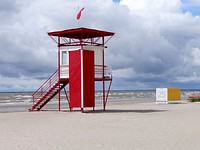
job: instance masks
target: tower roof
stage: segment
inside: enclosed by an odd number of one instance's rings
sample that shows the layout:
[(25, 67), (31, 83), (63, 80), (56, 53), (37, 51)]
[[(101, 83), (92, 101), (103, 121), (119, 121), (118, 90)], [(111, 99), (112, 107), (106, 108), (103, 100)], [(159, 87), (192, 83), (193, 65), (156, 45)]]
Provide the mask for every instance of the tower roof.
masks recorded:
[(60, 31), (49, 32), (48, 35), (51, 36), (63, 37), (67, 38), (78, 39), (83, 39), (94, 38), (98, 37), (113, 36), (114, 34), (113, 32), (109, 32), (100, 30), (85, 28), (81, 27), (82, 28), (77, 28), (64, 30)]

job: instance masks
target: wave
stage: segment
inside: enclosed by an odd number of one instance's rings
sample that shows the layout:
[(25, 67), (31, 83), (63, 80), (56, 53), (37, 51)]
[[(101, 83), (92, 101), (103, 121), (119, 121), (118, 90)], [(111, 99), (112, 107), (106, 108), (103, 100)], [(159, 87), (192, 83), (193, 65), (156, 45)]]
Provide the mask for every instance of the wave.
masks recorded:
[[(108, 100), (109, 102), (120, 101), (134, 101), (150, 99), (151, 100), (155, 100), (156, 98), (156, 92), (154, 91), (111, 91), (108, 95)], [(32, 103), (32, 93), (0, 93), (0, 104), (27, 104)], [(199, 91), (194, 91), (188, 90), (190, 91), (181, 91), (181, 99), (187, 99), (189, 94), (190, 95), (195, 93), (199, 93)], [(102, 100), (103, 94), (101, 91), (97, 91), (95, 94), (95, 100), (98, 102)], [(66, 101), (66, 95), (62, 93), (61, 96), (61, 101), (64, 102)], [(57, 99), (56, 97), (50, 101), (53, 103), (58, 100)]]

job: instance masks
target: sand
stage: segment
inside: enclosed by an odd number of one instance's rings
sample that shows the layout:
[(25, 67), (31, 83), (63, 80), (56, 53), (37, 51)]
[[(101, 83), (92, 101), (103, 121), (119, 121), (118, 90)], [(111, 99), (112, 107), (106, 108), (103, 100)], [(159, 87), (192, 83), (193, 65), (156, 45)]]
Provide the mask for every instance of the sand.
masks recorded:
[[(160, 105), (153, 103), (133, 103), (129, 102), (129, 103), (109, 105), (106, 112), (99, 110), (87, 113), (75, 112), (45, 112), (47, 111), (39, 112), (24, 112), (4, 113), (0, 113), (0, 149), (3, 150), (81, 150), (150, 150), (200, 150), (200, 103), (190, 103), (176, 104)], [(100, 109), (98, 106), (96, 109)]]

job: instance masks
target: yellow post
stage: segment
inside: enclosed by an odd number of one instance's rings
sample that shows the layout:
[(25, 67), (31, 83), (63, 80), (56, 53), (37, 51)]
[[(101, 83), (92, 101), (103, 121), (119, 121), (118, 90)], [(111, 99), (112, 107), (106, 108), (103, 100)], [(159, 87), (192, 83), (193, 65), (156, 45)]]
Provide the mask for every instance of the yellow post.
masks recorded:
[(181, 98), (180, 93), (180, 89), (178, 88), (168, 88), (168, 101), (180, 101), (180, 96)]

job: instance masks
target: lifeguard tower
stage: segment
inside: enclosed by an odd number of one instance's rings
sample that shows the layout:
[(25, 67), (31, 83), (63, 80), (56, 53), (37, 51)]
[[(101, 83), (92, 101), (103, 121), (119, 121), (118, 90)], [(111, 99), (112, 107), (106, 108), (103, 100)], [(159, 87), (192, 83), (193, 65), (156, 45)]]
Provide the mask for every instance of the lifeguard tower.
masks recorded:
[[(60, 100), (61, 90), (66, 88), (65, 86), (69, 85), (69, 97), (68, 101), (69, 107), (71, 111), (75, 108), (80, 108), (83, 112), (85, 107), (92, 107), (94, 110), (95, 104), (95, 82), (102, 82), (102, 93), (103, 109), (105, 110), (106, 105), (112, 81), (111, 67), (105, 66), (104, 59), (104, 53), (105, 45), (115, 33), (110, 32), (92, 29), (86, 28), (81, 27), (81, 28), (70, 29), (61, 31), (49, 32), (48, 35), (57, 43), (58, 49), (58, 69), (51, 75), (47, 81), (43, 83), (37, 91), (32, 95), (33, 99), (33, 105), (30, 111), (39, 111), (50, 101), (57, 95), (58, 99), (58, 110), (61, 111), (61, 104)], [(106, 88), (106, 82), (108, 82), (108, 86)]]

